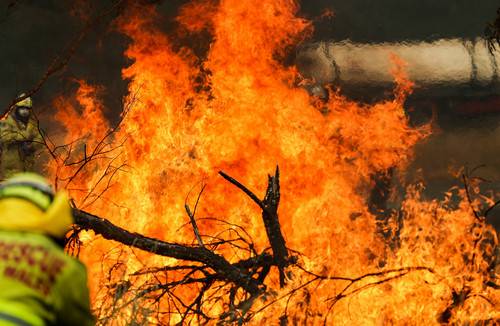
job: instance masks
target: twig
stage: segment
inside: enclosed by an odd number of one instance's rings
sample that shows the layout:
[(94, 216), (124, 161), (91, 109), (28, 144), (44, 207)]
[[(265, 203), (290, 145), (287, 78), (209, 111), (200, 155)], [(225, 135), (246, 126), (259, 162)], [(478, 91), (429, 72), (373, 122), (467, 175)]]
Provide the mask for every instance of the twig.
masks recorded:
[(463, 179), (466, 196), (469, 203), (469, 205), (475, 217), (479, 222), (483, 222), (484, 220), (473, 207), (473, 202), (470, 194), (468, 182), (468, 178), (465, 173), (463, 174), (462, 175), (462, 179)]
[(195, 217), (195, 216), (199, 201), (203, 192), (206, 187), (204, 184), (201, 190), (198, 195), (193, 212), (191, 212), (190, 208), (186, 200), (185, 207), (186, 213), (187, 213), (190, 219), (191, 224), (193, 228), (193, 230), (197, 240), (200, 247), (204, 247), (204, 244), (200, 235), (199, 229), (196, 222)]
[(262, 210), (266, 209), (263, 202), (252, 192), (246, 187), (235, 179), (231, 177), (222, 171), (219, 171), (219, 175), (220, 175), (225, 179), (234, 185), (241, 190), (251, 198)]

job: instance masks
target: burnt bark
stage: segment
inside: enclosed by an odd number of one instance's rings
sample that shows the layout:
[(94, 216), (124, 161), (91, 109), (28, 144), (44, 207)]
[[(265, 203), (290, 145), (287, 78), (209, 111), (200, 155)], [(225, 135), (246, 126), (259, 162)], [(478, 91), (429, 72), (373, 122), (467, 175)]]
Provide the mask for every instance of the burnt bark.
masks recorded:
[(158, 239), (147, 237), (137, 233), (130, 232), (116, 225), (105, 219), (74, 208), (73, 216), (74, 214), (75, 222), (82, 230), (91, 230), (106, 239), (116, 241), (126, 245), (130, 246), (159, 255), (177, 259), (202, 263), (213, 269), (217, 274), (220, 279), (230, 281), (244, 289), (252, 295), (257, 295), (262, 292), (262, 285), (250, 275), (236, 265), (232, 265), (223, 257), (203, 247), (197, 246), (191, 246), (180, 244), (166, 242)]
[(279, 271), (280, 286), (283, 287), (285, 284), (285, 269), (288, 265), (289, 257), (288, 249), (286, 247), (284, 236), (282, 234), (278, 216), (278, 209), (280, 198), (279, 167), (277, 167), (274, 176), (268, 175), (268, 185), (265, 197), (263, 201), (264, 208), (262, 215), (266, 231), (266, 233), (272, 248), (274, 258)]
[(252, 199), (262, 210), (262, 216), (266, 231), (267, 236), (273, 253), (274, 263), (278, 268), (279, 271), (280, 287), (285, 286), (285, 269), (293, 260), (289, 255), (285, 240), (281, 230), (278, 214), (278, 210), (280, 198), (279, 167), (277, 166), (274, 176), (268, 175), (268, 185), (264, 199), (260, 200), (257, 196), (246, 187), (238, 181), (221, 171), (219, 173), (222, 177), (240, 189)]

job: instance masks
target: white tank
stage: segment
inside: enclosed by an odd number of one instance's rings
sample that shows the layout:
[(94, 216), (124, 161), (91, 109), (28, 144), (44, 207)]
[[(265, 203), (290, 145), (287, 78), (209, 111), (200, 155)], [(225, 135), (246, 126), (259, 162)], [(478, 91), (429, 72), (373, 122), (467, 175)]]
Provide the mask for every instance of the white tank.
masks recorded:
[(350, 86), (359, 86), (366, 85), (383, 87), (395, 83), (391, 71), (394, 66), (390, 55), (396, 55), (407, 64), (406, 70), (411, 80), (419, 87), (427, 88), (439, 86), (453, 86), (474, 85), (488, 87), (498, 84), (499, 61), (498, 54), (491, 54), (484, 40), (443, 39), (438, 41), (426, 42), (391, 43), (370, 44), (354, 43), (350, 41), (313, 43), (303, 47), (297, 52), (297, 64), (304, 77), (312, 79), (319, 84), (335, 83)]

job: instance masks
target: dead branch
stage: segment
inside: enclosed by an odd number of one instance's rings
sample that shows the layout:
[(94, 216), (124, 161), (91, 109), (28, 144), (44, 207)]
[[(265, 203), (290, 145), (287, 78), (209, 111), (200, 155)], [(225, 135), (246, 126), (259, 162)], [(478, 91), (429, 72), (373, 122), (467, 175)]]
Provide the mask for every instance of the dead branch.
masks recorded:
[(198, 205), (202, 194), (206, 186), (204, 184), (201, 190), (198, 195), (194, 208), (193, 212), (187, 203), (187, 199), (186, 198), (185, 207), (186, 213), (188, 214), (190, 221), (192, 225), (195, 236), (198, 242), (199, 246), (204, 247), (203, 241), (202, 241), (197, 223), (196, 222), (195, 216)]
[(245, 186), (235, 179), (228, 175), (222, 171), (219, 171), (219, 175), (220, 175), (225, 179), (237, 187), (250, 197), (262, 210), (266, 209), (262, 201), (252, 192)]
[(263, 200), (258, 199), (258, 197), (246, 187), (235, 179), (220, 171), (219, 174), (225, 179), (240, 189), (252, 199), (262, 210), (262, 216), (266, 231), (266, 233), (272, 249), (275, 263), (279, 270), (280, 286), (282, 288), (285, 284), (285, 269), (291, 262), (293, 260), (289, 255), (281, 229), (278, 216), (278, 209), (280, 197), (279, 168), (277, 165), (274, 176), (268, 175), (268, 185), (265, 196)]
[[(201, 240), (202, 236), (196, 223), (195, 214), (203, 189), (198, 195), (193, 212), (186, 201), (185, 208), (198, 241), (198, 245), (190, 245), (170, 243), (131, 232), (117, 226), (107, 220), (78, 209), (73, 209), (78, 232), (85, 230), (91, 230), (105, 238), (158, 255), (179, 259), (191, 263), (175, 266), (152, 267), (148, 266), (134, 273), (131, 277), (139, 277), (149, 275), (156, 279), (154, 283), (149, 282), (133, 290), (129, 285), (127, 299), (121, 294), (118, 299), (109, 301), (110, 310), (115, 312), (129, 305), (134, 306), (138, 300), (151, 300), (155, 302), (164, 296), (175, 307), (176, 313), (181, 315), (184, 321), (189, 315), (206, 320), (213, 318), (206, 315), (202, 308), (218, 302), (226, 302), (226, 294), (230, 293), (229, 308), (217, 318), (222, 322), (241, 320), (249, 311), (256, 299), (266, 292), (265, 280), (273, 266), (277, 266), (280, 273), (280, 286), (284, 286), (284, 270), (291, 262), (296, 263), (293, 257), (290, 258), (281, 232), (277, 214), (279, 199), (279, 169), (274, 176), (269, 176), (268, 187), (264, 200), (259, 200), (268, 237), (271, 244), (272, 255), (265, 250), (258, 254), (249, 234), (241, 227), (219, 220), (230, 227), (219, 235), (204, 235), (208, 241), (205, 245)], [(228, 246), (238, 252), (248, 252), (249, 257), (230, 264), (227, 259), (215, 253), (221, 245)], [(198, 295), (194, 301), (184, 302), (182, 298), (175, 294), (175, 288), (198, 283)], [(157, 273), (172, 275), (170, 280), (163, 281), (155, 277)], [(121, 285), (113, 282), (110, 286), (122, 289)], [(237, 290), (242, 288), (247, 294), (242, 296)], [(222, 233), (230, 233), (229, 237)]]
[[(128, 231), (115, 225), (108, 220), (74, 208), (75, 220), (79, 230), (91, 230), (106, 239), (111, 240), (158, 255), (182, 260), (188, 262), (183, 264), (152, 267), (148, 265), (128, 276), (147, 280), (141, 285), (137, 286), (121, 281), (107, 285), (113, 291), (106, 311), (112, 313), (100, 318), (103, 323), (114, 319), (124, 307), (129, 306), (132, 310), (138, 307), (145, 307), (146, 302), (150, 306), (165, 298), (168, 308), (167, 315), (178, 314), (183, 322), (192, 321), (194, 317), (200, 324), (216, 319), (221, 324), (249, 321), (259, 313), (280, 300), (287, 299), (287, 305), (298, 291), (318, 282), (329, 281), (344, 282), (343, 288), (327, 300), (330, 312), (338, 301), (362, 291), (403, 277), (411, 272), (424, 271), (435, 273), (432, 269), (423, 266), (407, 267), (364, 274), (358, 277), (341, 277), (317, 274), (309, 271), (298, 264), (295, 257), (290, 257), (281, 232), (277, 214), (279, 199), (279, 172), (277, 168), (275, 175), (268, 178), (268, 185), (265, 198), (261, 201), (243, 185), (223, 172), (219, 172), (225, 179), (236, 185), (251, 197), (257, 199), (259, 207), (264, 207), (262, 214), (271, 247), (272, 255), (267, 251), (257, 254), (253, 246), (253, 241), (246, 239), (238, 233), (236, 238), (228, 238), (222, 235), (206, 236), (207, 242), (205, 246), (171, 243)], [(273, 265), (279, 268), (280, 274), (280, 287), (284, 286), (284, 268), (296, 267), (296, 272), (311, 278), (277, 298), (272, 289), (268, 290), (264, 283)], [(243, 249), (251, 256), (231, 264), (222, 256), (215, 253), (219, 245), (227, 245), (241, 251)], [(193, 285), (197, 292), (196, 297), (187, 299), (176, 289)], [(211, 307), (223, 303), (227, 309), (218, 316), (211, 316), (207, 314)], [(272, 299), (256, 311), (250, 310), (258, 297)], [(280, 320), (285, 323), (288, 317), (286, 309)], [(248, 249), (235, 244), (238, 240), (250, 247)], [(194, 212), (187, 208), (188, 215), (194, 217)], [(238, 289), (243, 289), (246, 294), (239, 293)], [(325, 323), (328, 317), (328, 313), (325, 317)], [(159, 307), (155, 312), (160, 313)], [(159, 273), (165, 277), (158, 277)]]
[(223, 257), (203, 247), (196, 246), (192, 246), (170, 243), (131, 232), (117, 226), (107, 220), (80, 210), (74, 208), (75, 223), (83, 230), (91, 230), (106, 239), (111, 240), (158, 255), (183, 260), (204, 263), (218, 273), (219, 278), (230, 281), (246, 290), (251, 295), (256, 296), (262, 292), (262, 285), (241, 269), (231, 264)]

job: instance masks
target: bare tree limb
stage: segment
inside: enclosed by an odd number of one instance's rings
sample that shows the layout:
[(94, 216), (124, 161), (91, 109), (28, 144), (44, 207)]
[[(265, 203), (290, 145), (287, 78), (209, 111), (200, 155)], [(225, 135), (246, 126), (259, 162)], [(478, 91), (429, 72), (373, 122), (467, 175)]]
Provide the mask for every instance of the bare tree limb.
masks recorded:
[(219, 173), (222, 177), (240, 189), (252, 199), (256, 203), (262, 208), (262, 216), (266, 231), (267, 236), (271, 246), (275, 263), (279, 271), (280, 287), (285, 286), (285, 268), (294, 260), (289, 257), (288, 248), (287, 250), (284, 237), (281, 231), (281, 227), (279, 223), (278, 213), (278, 209), (280, 198), (279, 167), (277, 166), (274, 176), (268, 175), (268, 186), (264, 200), (261, 200), (245, 186), (235, 179), (221, 171)]
[(194, 233), (199, 245), (204, 248), (204, 244), (201, 238), (198, 226), (197, 225), (195, 218), (196, 211), (202, 194), (206, 186), (204, 184), (201, 190), (198, 195), (193, 212), (192, 213), (186, 199), (185, 208), (186, 212), (188, 215), (193, 228)]
[(235, 179), (228, 175), (222, 171), (219, 171), (219, 175), (220, 175), (225, 179), (234, 185), (241, 190), (255, 202), (260, 208), (264, 210), (265, 208), (264, 203), (252, 192), (245, 186)]
[(246, 290), (251, 295), (255, 296), (262, 292), (262, 285), (241, 269), (231, 264), (223, 257), (203, 247), (184, 245), (166, 242), (139, 234), (130, 232), (113, 224), (107, 220), (80, 210), (74, 209), (74, 215), (76, 224), (83, 230), (91, 230), (109, 240), (113, 240), (121, 243), (130, 246), (159, 255), (184, 260), (203, 263), (215, 270), (220, 278), (230, 281)]

